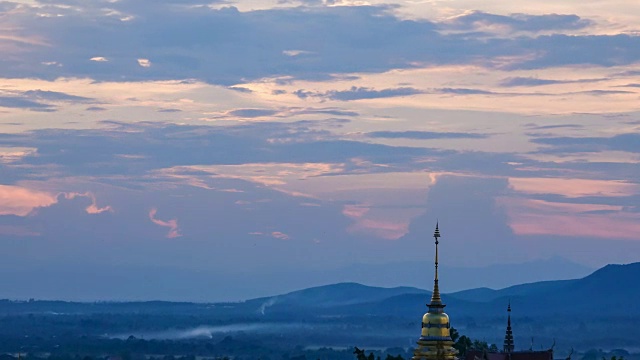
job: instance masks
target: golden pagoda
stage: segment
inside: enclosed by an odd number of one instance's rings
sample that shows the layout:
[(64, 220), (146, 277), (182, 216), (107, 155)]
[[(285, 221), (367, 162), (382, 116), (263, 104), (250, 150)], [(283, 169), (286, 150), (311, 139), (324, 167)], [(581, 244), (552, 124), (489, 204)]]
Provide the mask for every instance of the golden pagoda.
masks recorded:
[(428, 311), (423, 317), (421, 335), (417, 343), (417, 347), (414, 351), (413, 360), (453, 360), (457, 359), (458, 351), (453, 347), (454, 343), (450, 335), (450, 324), (448, 315), (444, 311), (445, 304), (442, 301), (439, 290), (438, 281), (438, 248), (440, 233), (437, 223), (434, 235), (436, 248), (435, 255), (435, 272), (434, 287), (430, 303), (428, 305)]

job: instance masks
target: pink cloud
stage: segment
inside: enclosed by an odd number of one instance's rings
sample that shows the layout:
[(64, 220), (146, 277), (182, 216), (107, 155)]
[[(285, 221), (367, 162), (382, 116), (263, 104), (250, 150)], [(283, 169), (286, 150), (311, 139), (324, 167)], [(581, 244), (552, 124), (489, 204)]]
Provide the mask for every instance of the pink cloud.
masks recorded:
[(271, 236), (277, 239), (284, 240), (290, 240), (291, 238), (290, 236), (284, 233), (277, 231), (271, 233)]
[(499, 204), (505, 207), (509, 216), (509, 224), (516, 235), (555, 235), (575, 237), (590, 237), (619, 239), (640, 240), (640, 214), (629, 212), (625, 212), (623, 207), (614, 205), (557, 203), (538, 200), (506, 198), (498, 199)]
[(50, 193), (30, 189), (18, 186), (6, 185), (0, 185), (0, 215), (9, 215), (26, 216), (34, 209), (40, 207), (47, 207), (57, 202), (56, 196)]
[(99, 214), (105, 212), (113, 212), (112, 207), (108, 205), (103, 207), (98, 207), (96, 198), (94, 194), (89, 192), (84, 193), (64, 193), (65, 199), (73, 199), (76, 197), (86, 197), (90, 198), (92, 202), (85, 210), (88, 214)]
[(354, 219), (358, 219), (364, 217), (370, 210), (370, 208), (365, 205), (359, 204), (357, 205), (346, 205), (343, 207), (342, 214), (350, 218)]
[(640, 185), (623, 181), (607, 180), (575, 179), (551, 178), (509, 178), (509, 184), (515, 191), (532, 194), (557, 194), (572, 198), (588, 196), (606, 196), (611, 197), (632, 195), (640, 191)]
[(404, 223), (381, 220), (367, 219), (360, 219), (347, 229), (350, 232), (358, 232), (372, 235), (387, 240), (397, 240), (408, 232), (408, 223)]
[(409, 221), (392, 221), (388, 219), (374, 219), (372, 215), (368, 218), (371, 208), (367, 205), (358, 204), (360, 205), (344, 205), (342, 213), (346, 216), (355, 221), (347, 230), (353, 233), (362, 233), (372, 235), (383, 239), (392, 240), (396, 240), (404, 235), (408, 232)]
[(177, 219), (173, 219), (166, 221), (156, 219), (157, 210), (156, 208), (152, 208), (149, 213), (149, 219), (155, 224), (164, 227), (168, 227), (169, 231), (166, 236), (168, 238), (176, 238), (182, 236), (179, 231)]

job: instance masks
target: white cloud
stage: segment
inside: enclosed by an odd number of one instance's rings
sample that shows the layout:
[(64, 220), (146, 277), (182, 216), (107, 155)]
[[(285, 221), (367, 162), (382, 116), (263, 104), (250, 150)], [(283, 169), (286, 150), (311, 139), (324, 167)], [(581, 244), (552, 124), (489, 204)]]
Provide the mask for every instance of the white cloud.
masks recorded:
[(107, 58), (99, 56), (100, 57), (94, 57), (90, 58), (90, 61), (99, 62), (108, 62), (109, 60)]
[(314, 52), (302, 50), (284, 50), (282, 53), (287, 56), (294, 57), (301, 55), (307, 54), (311, 54)]
[(137, 59), (138, 64), (142, 67), (148, 68), (151, 67), (151, 61), (149, 59), (139, 58), (141, 59)]

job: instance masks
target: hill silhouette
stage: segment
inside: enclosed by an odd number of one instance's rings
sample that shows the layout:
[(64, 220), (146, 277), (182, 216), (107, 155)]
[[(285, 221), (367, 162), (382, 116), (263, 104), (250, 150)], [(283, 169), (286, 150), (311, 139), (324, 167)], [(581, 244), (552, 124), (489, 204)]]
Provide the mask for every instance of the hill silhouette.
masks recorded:
[[(231, 334), (240, 342), (257, 336), (265, 342), (274, 344), (293, 343), (303, 346), (350, 346), (357, 343), (368, 346), (412, 346), (420, 329), (420, 320), (432, 295), (429, 291), (412, 287), (381, 288), (350, 282), (309, 288), (275, 296), (258, 298), (240, 302), (214, 303), (165, 302), (161, 301), (80, 303), (59, 301), (0, 301), (0, 315), (12, 320), (0, 325), (0, 335), (15, 336), (16, 344), (36, 340), (35, 334), (44, 338), (63, 333), (75, 338), (90, 335), (106, 341), (105, 334), (120, 339), (136, 338), (155, 339), (188, 339), (205, 336), (218, 339)], [(535, 337), (536, 347), (549, 346), (556, 340), (559, 350), (605, 348), (630, 348), (636, 345), (640, 332), (636, 324), (640, 321), (640, 288), (636, 284), (640, 274), (640, 262), (626, 265), (608, 265), (580, 279), (537, 282), (497, 289), (481, 288), (442, 294), (452, 325), (469, 337), (499, 344), (504, 334), (507, 302), (512, 304), (512, 321), (517, 348), (530, 347), (531, 337)], [(27, 338), (14, 334), (17, 327), (35, 336)], [(235, 343), (228, 346), (243, 346)]]
[[(601, 315), (619, 315), (640, 314), (640, 288), (636, 284), (640, 276), (640, 262), (626, 265), (608, 265), (581, 279), (538, 282), (513, 286), (497, 290), (485, 288), (473, 289), (442, 295), (450, 310), (458, 316), (503, 316), (506, 303), (510, 300), (519, 313), (533, 316), (554, 314), (571, 315), (578, 315), (596, 312)], [(367, 286), (355, 283), (340, 283), (306, 289), (272, 297), (249, 300), (243, 304), (262, 312), (266, 309), (271, 313), (313, 312), (317, 314), (393, 316), (407, 317), (418, 316), (423, 313), (430, 296), (430, 291), (409, 287), (384, 288)]]

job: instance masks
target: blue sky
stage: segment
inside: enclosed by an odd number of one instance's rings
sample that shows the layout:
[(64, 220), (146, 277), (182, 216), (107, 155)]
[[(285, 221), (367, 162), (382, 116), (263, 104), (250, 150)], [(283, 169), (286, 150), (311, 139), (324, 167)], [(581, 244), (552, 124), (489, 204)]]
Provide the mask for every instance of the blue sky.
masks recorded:
[[(430, 234), (439, 218), (448, 255), (442, 262), (451, 267), (483, 266), (560, 256), (590, 267), (637, 260), (640, 249), (640, 28), (640, 5), (624, 1), (509, 2), (487, 1), (302, 1), (43, 0), (0, 2), (0, 249), (8, 260), (0, 266), (15, 289), (4, 290), (7, 297), (216, 300), (237, 299), (296, 289), (313, 272), (309, 286), (344, 279), (331, 275), (354, 264), (378, 264), (432, 260)], [(431, 267), (425, 266), (425, 288)]]

